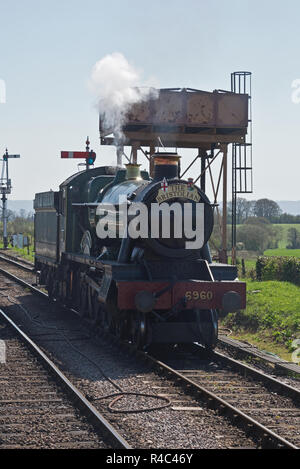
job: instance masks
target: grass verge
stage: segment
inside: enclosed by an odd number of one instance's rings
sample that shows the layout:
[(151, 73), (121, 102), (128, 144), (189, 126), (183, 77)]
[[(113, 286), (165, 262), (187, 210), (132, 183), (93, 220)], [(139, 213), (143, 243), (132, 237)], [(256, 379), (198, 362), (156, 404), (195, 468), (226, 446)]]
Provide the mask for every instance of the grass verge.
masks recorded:
[[(27, 247), (21, 249), (16, 247), (11, 248), (10, 246), (7, 250), (7, 253), (10, 254), (16, 253), (17, 254), (21, 257), (29, 261), (34, 262), (34, 255), (33, 246), (29, 246), (29, 255), (28, 252)], [(3, 243), (0, 243), (0, 249), (3, 249)]]
[(300, 337), (300, 287), (287, 282), (271, 281), (260, 282), (246, 279), (247, 287), (247, 309), (236, 313), (232, 313), (222, 320), (221, 324), (232, 329), (233, 333), (231, 336), (241, 340), (245, 340), (263, 349), (276, 354), (287, 360), (291, 360), (291, 354), (293, 350), (291, 344), (294, 339)]

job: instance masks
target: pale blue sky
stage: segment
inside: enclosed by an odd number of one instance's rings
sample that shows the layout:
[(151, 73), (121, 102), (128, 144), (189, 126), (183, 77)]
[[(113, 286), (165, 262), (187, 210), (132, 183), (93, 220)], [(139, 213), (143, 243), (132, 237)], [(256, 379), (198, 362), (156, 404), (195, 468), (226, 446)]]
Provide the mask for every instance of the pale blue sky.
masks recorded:
[[(7, 146), (12, 153), (20, 153), (23, 158), (11, 162), (11, 172), (13, 187), (12, 199), (32, 199), (36, 191), (55, 190), (62, 181), (76, 170), (76, 162), (59, 160), (60, 150), (83, 150), (86, 135), (90, 136), (93, 148), (97, 154), (97, 164), (111, 164), (115, 158), (113, 150), (99, 146), (97, 111), (93, 107), (93, 98), (88, 89), (87, 84), (93, 64), (107, 54), (120, 51), (132, 65), (142, 70), (145, 81), (153, 75), (161, 87), (191, 87), (205, 90), (230, 89), (230, 72), (237, 70), (253, 71), (254, 171), (254, 198), (268, 197), (277, 200), (300, 200), (299, 184), (300, 166), (298, 139), (300, 124), (300, 106), (291, 101), (291, 82), (300, 77), (300, 62), (299, 58), (300, 40), (299, 29), (300, 1), (292, 0), (283, 2), (264, 0), (188, 0), (184, 1), (172, 0), (117, 0), (109, 2), (101, 0), (52, 0), (0, 1), (1, 34), (0, 39), (0, 79), (5, 80), (7, 89), (6, 104), (0, 104), (0, 152)], [(185, 155), (183, 165), (189, 161)]]

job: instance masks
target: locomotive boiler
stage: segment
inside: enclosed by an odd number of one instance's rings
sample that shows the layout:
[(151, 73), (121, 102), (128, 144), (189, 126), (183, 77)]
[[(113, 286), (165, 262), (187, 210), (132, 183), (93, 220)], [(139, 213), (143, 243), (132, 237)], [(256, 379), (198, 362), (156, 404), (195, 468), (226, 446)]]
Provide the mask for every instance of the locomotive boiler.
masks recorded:
[(198, 342), (209, 348), (215, 347), (218, 331), (218, 311), (231, 312), (245, 307), (245, 284), (237, 280), (237, 270), (235, 266), (212, 263), (209, 247), (209, 241), (213, 228), (213, 208), (205, 193), (191, 180), (179, 179), (178, 168), (179, 155), (165, 152), (152, 155), (154, 173), (152, 178), (136, 164), (128, 164), (126, 168), (112, 167), (100, 167), (76, 173), (61, 184), (59, 191), (36, 194), (34, 203), (35, 211), (35, 266), (39, 273), (39, 282), (46, 286), (50, 297), (74, 308), (79, 314), (100, 327), (141, 348), (157, 343), (181, 343)]

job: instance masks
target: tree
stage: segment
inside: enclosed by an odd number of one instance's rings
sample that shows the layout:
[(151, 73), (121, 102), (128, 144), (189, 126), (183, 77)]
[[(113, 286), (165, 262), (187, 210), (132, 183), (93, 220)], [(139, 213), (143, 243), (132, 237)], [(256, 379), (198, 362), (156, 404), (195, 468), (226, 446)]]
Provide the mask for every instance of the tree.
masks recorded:
[(26, 216), (26, 210), (24, 209), (20, 209), (19, 216), (20, 218), (24, 218), (25, 220)]
[(245, 220), (246, 220), (252, 215), (255, 202), (256, 201), (249, 201), (245, 199), (241, 198), (237, 198), (237, 214), (239, 214), (240, 218), (240, 223), (244, 222), (242, 221)]
[(261, 253), (263, 253), (265, 249), (271, 248), (275, 248), (278, 246), (278, 242), (281, 237), (281, 227), (277, 226), (275, 227), (267, 220), (263, 218), (259, 217), (249, 217), (244, 224), (238, 227), (237, 232), (237, 241), (243, 243), (246, 250), (251, 250), (258, 251)]
[(268, 225), (270, 228), (271, 224), (270, 221), (265, 218), (261, 217), (249, 217), (244, 223), (244, 224), (259, 225), (263, 224), (264, 225)]
[[(8, 222), (9, 221), (14, 219), (15, 215), (15, 214), (12, 210), (8, 209), (7, 209), (6, 213), (7, 217)], [(3, 211), (2, 206), (0, 209), (0, 215), (2, 221)]]
[(262, 217), (270, 221), (275, 218), (279, 216), (281, 212), (281, 210), (278, 204), (274, 201), (267, 199), (261, 199), (257, 200), (254, 206), (253, 212), (256, 217)]
[(299, 249), (300, 247), (300, 234), (298, 230), (296, 228), (292, 227), (290, 229), (289, 227), (287, 234), (287, 238), (289, 242), (289, 245), (286, 247), (289, 249)]
[[(237, 224), (241, 224), (252, 214), (253, 208), (255, 202), (253, 201), (249, 201), (244, 198), (237, 198), (236, 201), (236, 222)], [(231, 223), (232, 217), (232, 202), (228, 202), (228, 223)]]
[(243, 244), (246, 250), (263, 252), (267, 245), (266, 232), (262, 226), (252, 225), (251, 224), (247, 225), (245, 224), (237, 228), (237, 241)]
[(278, 218), (273, 220), (273, 223), (286, 224), (299, 224), (300, 222), (300, 215), (294, 215), (286, 213), (281, 213)]

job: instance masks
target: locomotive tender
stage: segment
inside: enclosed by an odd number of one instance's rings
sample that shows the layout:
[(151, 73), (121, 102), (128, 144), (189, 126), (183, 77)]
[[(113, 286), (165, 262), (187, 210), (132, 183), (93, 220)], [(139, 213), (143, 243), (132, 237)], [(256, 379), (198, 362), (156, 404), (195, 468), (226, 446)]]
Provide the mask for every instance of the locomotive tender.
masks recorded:
[[(152, 154), (154, 173), (153, 179), (136, 164), (130, 164), (125, 168), (105, 166), (78, 172), (62, 183), (56, 193), (52, 191), (36, 194), (34, 203), (35, 213), (35, 266), (39, 273), (39, 283), (46, 286), (50, 296), (77, 310), (80, 315), (87, 318), (93, 323), (142, 348), (154, 343), (181, 343), (198, 342), (209, 348), (215, 347), (218, 331), (218, 311), (230, 312), (245, 308), (246, 299), (245, 284), (237, 280), (237, 270), (235, 266), (213, 263), (211, 259), (208, 242), (213, 228), (213, 209), (205, 193), (189, 180), (180, 179), (178, 173), (178, 155), (170, 153)], [(188, 248), (191, 239), (183, 229), (181, 237), (174, 235), (178, 214), (172, 206), (175, 202), (179, 208), (189, 208), (195, 238), (199, 235), (199, 242)], [(129, 225), (133, 218), (129, 208), (141, 203), (148, 210), (147, 231), (136, 237), (130, 234)], [(153, 212), (149, 209), (154, 205), (158, 206), (159, 227), (155, 237), (151, 236), (151, 227)], [(164, 236), (162, 226), (166, 213), (169, 217), (170, 228), (168, 236)], [(127, 223), (122, 222), (120, 200), (128, 209)], [(104, 221), (107, 237), (99, 236), (99, 225)], [(163, 205), (171, 209), (163, 212)]]

